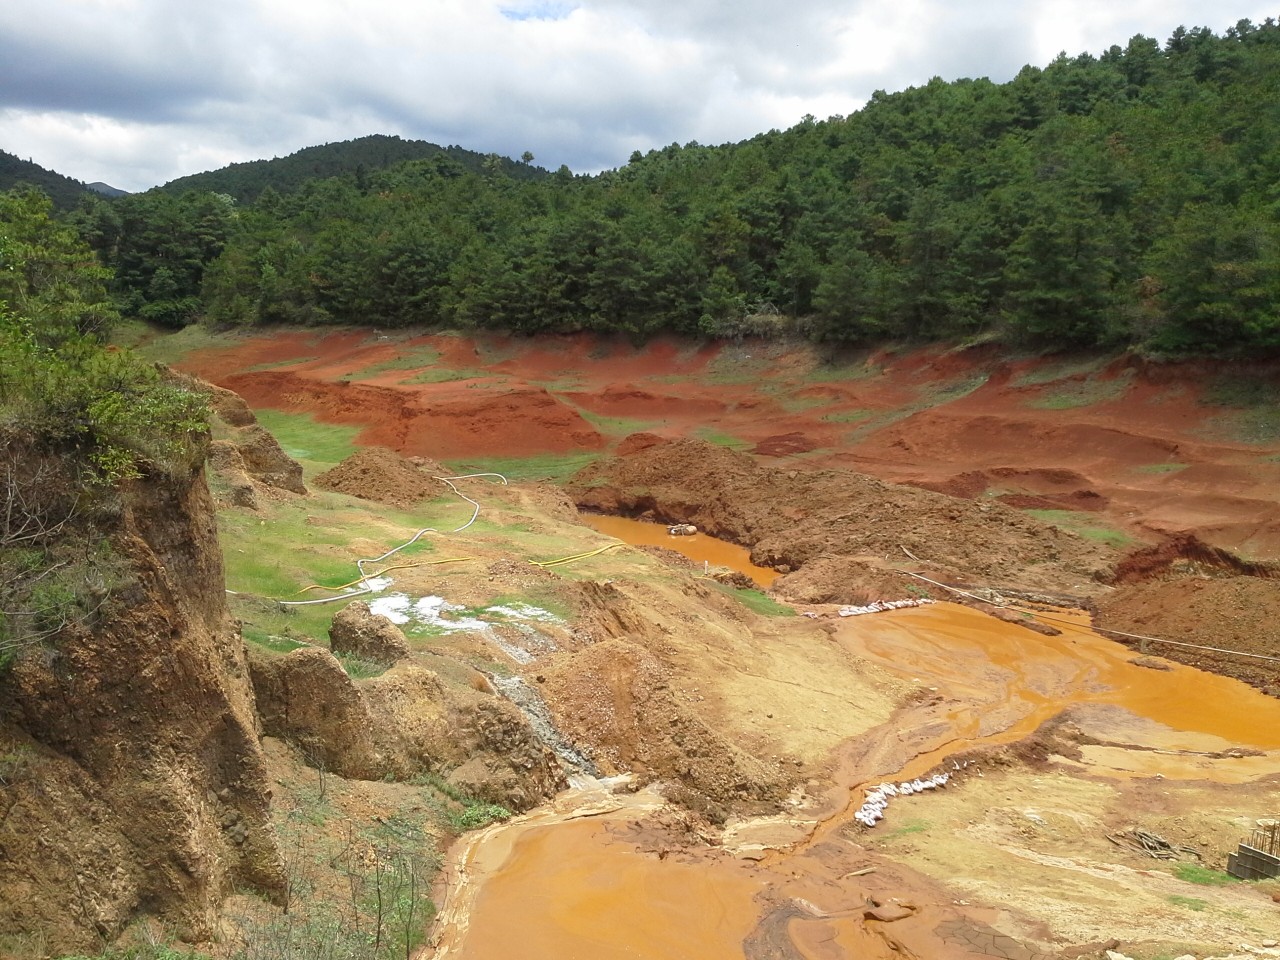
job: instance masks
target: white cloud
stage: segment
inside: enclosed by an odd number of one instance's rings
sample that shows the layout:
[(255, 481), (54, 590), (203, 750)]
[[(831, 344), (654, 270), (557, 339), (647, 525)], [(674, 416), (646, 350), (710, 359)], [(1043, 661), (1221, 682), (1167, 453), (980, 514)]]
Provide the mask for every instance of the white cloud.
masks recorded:
[(1209, 5), (1207, 0), (1055, 0), (1033, 5), (1006, 0), (959, 3), (936, 0), (737, 0), (304, 0), (227, 0), (215, 5), (163, 0), (47, 0), (0, 6), (0, 147), (74, 177), (138, 189), (230, 162), (282, 155), (315, 143), (385, 132), (515, 156), (529, 148), (543, 165), (594, 170), (623, 163), (631, 151), (691, 140), (714, 144), (792, 125), (806, 112), (821, 117), (852, 112), (876, 89), (895, 90), (933, 77), (987, 76), (1006, 81), (1023, 63), (1045, 64), (1059, 52), (1096, 52), (1141, 32), (1163, 42), (1177, 25), (1207, 25), (1220, 31), (1241, 17), (1262, 20), (1268, 11), (1246, 0)]

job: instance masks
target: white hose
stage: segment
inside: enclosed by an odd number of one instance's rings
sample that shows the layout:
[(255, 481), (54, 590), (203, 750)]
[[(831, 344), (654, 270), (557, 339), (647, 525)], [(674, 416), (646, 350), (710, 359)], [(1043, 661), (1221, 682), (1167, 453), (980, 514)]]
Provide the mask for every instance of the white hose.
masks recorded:
[[(460, 498), (473, 505), (474, 509), (470, 519), (460, 526), (445, 533), (458, 533), (470, 527), (478, 517), (481, 507), (479, 503), (459, 491), (451, 481), (485, 477), (497, 477), (503, 485), (508, 485), (508, 479), (499, 473), (485, 472), (459, 476), (431, 478), (444, 483)], [(381, 562), (416, 542), (427, 533), (442, 533), (438, 529), (427, 527), (419, 530), (408, 540), (378, 557), (356, 560), (356, 565), (362, 579), (369, 578), (363, 565)], [(294, 601), (276, 601), (283, 606), (293, 606), (329, 603), (371, 593), (372, 589), (366, 588), (356, 592), (341, 594), (333, 597), (314, 600)]]

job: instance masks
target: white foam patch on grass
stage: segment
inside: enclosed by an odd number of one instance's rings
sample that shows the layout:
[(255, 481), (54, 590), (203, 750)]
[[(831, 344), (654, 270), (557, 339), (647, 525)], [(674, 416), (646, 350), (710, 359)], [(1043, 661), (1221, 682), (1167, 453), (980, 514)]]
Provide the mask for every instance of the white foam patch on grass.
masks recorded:
[[(373, 599), (369, 603), (370, 612), (384, 616), (400, 626), (411, 625), (443, 633), (468, 632), (479, 633), (518, 663), (525, 664), (532, 662), (536, 655), (521, 645), (499, 635), (493, 628), (492, 623), (477, 616), (457, 616), (468, 608), (449, 602), (442, 597), (426, 596), (415, 599), (403, 594), (391, 594)], [(526, 621), (549, 623), (562, 623), (561, 618), (546, 610), (517, 600), (509, 604), (495, 605), (481, 609), (479, 614), (500, 617), (504, 623), (514, 621), (517, 627)], [(549, 638), (543, 638), (531, 628), (524, 627), (539, 646), (551, 651), (556, 648)]]
[(441, 597), (426, 596), (415, 599), (403, 594), (391, 594), (369, 602), (370, 612), (385, 616), (397, 625), (416, 624), (434, 628), (447, 632), (468, 631), (485, 632), (489, 626), (486, 621), (471, 617), (458, 618), (447, 616), (464, 610), (462, 605), (450, 603)]

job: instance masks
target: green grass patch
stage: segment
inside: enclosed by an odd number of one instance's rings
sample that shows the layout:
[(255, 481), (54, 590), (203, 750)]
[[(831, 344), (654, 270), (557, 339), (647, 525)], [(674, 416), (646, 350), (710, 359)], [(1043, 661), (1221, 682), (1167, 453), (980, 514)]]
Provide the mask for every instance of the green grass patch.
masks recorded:
[(134, 319), (123, 319), (113, 324), (107, 342), (111, 345), (133, 350), (139, 350), (152, 339), (163, 334), (143, 321)]
[(414, 778), (413, 783), (426, 788), (436, 794), (434, 806), (436, 814), (453, 833), (460, 833), (481, 828), (492, 823), (510, 819), (512, 812), (501, 805), (490, 803), (471, 797), (435, 773), (429, 771)]
[(350, 456), (358, 450), (353, 440), (360, 431), (358, 427), (321, 423), (309, 414), (266, 409), (254, 411), (260, 423), (275, 436), (287, 455), (302, 463), (307, 480)]
[(737, 449), (748, 447), (749, 442), (722, 431), (714, 427), (707, 426), (699, 428), (693, 432), (696, 438), (721, 446)]
[(793, 608), (777, 601), (761, 590), (752, 588), (737, 588), (713, 581), (713, 585), (723, 593), (734, 598), (757, 614), (768, 616), (795, 616), (796, 612)]
[(1216, 870), (1192, 863), (1179, 863), (1174, 868), (1174, 875), (1179, 879), (1190, 883), (1207, 886), (1227, 886), (1242, 882), (1224, 871)]
[[(469, 506), (448, 496), (423, 504), (408, 512), (358, 505), (340, 494), (316, 492), (304, 503), (272, 503), (261, 513), (236, 509), (224, 510), (219, 517), (219, 533), (228, 587), (239, 594), (229, 598), (235, 615), (244, 622), (246, 637), (270, 648), (272, 636), (324, 643), (334, 613), (343, 608), (347, 601), (299, 606), (282, 606), (277, 600), (319, 599), (332, 594), (324, 590), (300, 591), (313, 584), (336, 588), (357, 578), (355, 541), (364, 541), (364, 556), (374, 556), (403, 543), (424, 526), (449, 531), (471, 516)], [(436, 553), (439, 548), (430, 534), (395, 554), (377, 569)], [(437, 568), (447, 577), (448, 566)]]
[(308, 523), (308, 513), (302, 505), (282, 504), (263, 516), (250, 511), (227, 510), (219, 517), (219, 536), (223, 547), (227, 586), (234, 591), (289, 600), (298, 590), (310, 584), (340, 585), (357, 577), (353, 558), (344, 548), (351, 538), (364, 534), (377, 535), (372, 531)]
[(1214, 377), (1205, 386), (1200, 400), (1203, 404), (1237, 409), (1272, 408), (1280, 404), (1280, 386), (1270, 380), (1234, 374)]
[(593, 413), (579, 407), (575, 407), (578, 413), (601, 432), (612, 437), (621, 438), (636, 433), (649, 431), (656, 425), (657, 421), (634, 418), (610, 417)]
[(316, 361), (317, 357), (307, 356), (284, 360), (268, 362), (258, 364), (245, 368), (245, 372), (262, 372), (286, 368)]
[(500, 473), (512, 481), (535, 481), (542, 480), (562, 482), (601, 456), (598, 452), (578, 452), (543, 454), (527, 457), (502, 457), (471, 461), (453, 461), (449, 463), (450, 468), (462, 473), (485, 471)]
[(873, 416), (874, 412), (867, 409), (859, 408), (845, 411), (836, 411), (823, 415), (822, 420), (827, 422), (843, 424), (856, 423), (864, 421)]
[(229, 346), (231, 342), (226, 338), (215, 334), (202, 324), (192, 324), (176, 332), (153, 336), (138, 344), (137, 352), (148, 360), (172, 365), (181, 361), (194, 352), (201, 350), (221, 349)]
[(872, 352), (864, 350), (851, 356), (846, 352), (841, 356), (827, 358), (813, 367), (803, 375), (802, 379), (808, 383), (835, 383), (868, 379), (882, 376), (887, 368), (885, 364), (871, 362)]
[(460, 368), (432, 367), (398, 382), (403, 385), (415, 385), (450, 382), (486, 378), (490, 376), (489, 372), (482, 369), (472, 368)]
[(1127, 392), (1132, 382), (1133, 372), (1127, 371), (1122, 375), (1106, 380), (1091, 377), (1066, 383), (1030, 401), (1028, 405), (1034, 408), (1054, 410), (1075, 409), (1117, 400)]
[(1250, 409), (1238, 409), (1222, 415), (1210, 418), (1207, 425), (1207, 432), (1212, 436), (1245, 443), (1258, 444), (1270, 444), (1280, 442), (1280, 404), (1272, 407), (1258, 407)]
[(1167, 898), (1168, 902), (1176, 906), (1180, 906), (1198, 912), (1204, 912), (1209, 906), (1208, 902), (1200, 898), (1189, 897), (1178, 895), (1171, 895)]
[(278, 653), (287, 653), (306, 645), (303, 641), (286, 636), (270, 633), (259, 627), (246, 622), (242, 629), (242, 635), (245, 640), (270, 651)]
[(580, 391), (585, 385), (587, 380), (581, 375), (572, 374), (541, 381), (530, 381), (539, 383), (551, 393)]
[(784, 393), (778, 396), (778, 403), (783, 410), (788, 413), (800, 413), (820, 407), (829, 406), (833, 400), (829, 397), (814, 395), (800, 396)]
[(882, 839), (886, 840), (890, 840), (902, 837), (925, 832), (929, 829), (931, 825), (929, 821), (921, 819), (912, 819), (902, 826), (889, 831), (883, 835)]
[(388, 665), (347, 654), (335, 654), (348, 676), (354, 680), (367, 679), (381, 675), (388, 669)]
[(1131, 545), (1135, 542), (1132, 537), (1122, 531), (1093, 524), (1089, 515), (1069, 510), (1041, 510), (1031, 509), (1024, 512), (1040, 520), (1087, 539), (1120, 549)]
[(1013, 379), (1010, 385), (1014, 387), (1026, 387), (1043, 385), (1076, 377), (1093, 377), (1112, 359), (1106, 356), (1064, 359), (1043, 363), (1023, 372)]
[(345, 602), (297, 607), (286, 607), (261, 597), (242, 596), (228, 596), (228, 606), (232, 613), (242, 624), (242, 632), (245, 638), (259, 646), (281, 654), (299, 646), (311, 644), (327, 645), (329, 628), (334, 615), (345, 606)]
[(921, 399), (916, 406), (932, 407), (949, 403), (962, 398), (978, 390), (988, 382), (990, 376), (985, 373), (977, 373), (967, 377), (952, 381), (933, 384), (928, 385), (922, 393)]
[(356, 370), (347, 375), (350, 380), (366, 380), (390, 371), (411, 370), (424, 370), (424, 368), (434, 368), (440, 359), (440, 352), (431, 347), (425, 346), (412, 348), (387, 359)]
[(739, 348), (726, 348), (708, 363), (705, 372), (705, 379), (720, 385), (735, 385), (760, 382), (770, 370), (772, 364), (769, 358), (759, 353), (745, 351)]
[(1155, 475), (1176, 473), (1186, 469), (1188, 465), (1179, 463), (1159, 463), (1143, 465), (1134, 468), (1136, 472)]

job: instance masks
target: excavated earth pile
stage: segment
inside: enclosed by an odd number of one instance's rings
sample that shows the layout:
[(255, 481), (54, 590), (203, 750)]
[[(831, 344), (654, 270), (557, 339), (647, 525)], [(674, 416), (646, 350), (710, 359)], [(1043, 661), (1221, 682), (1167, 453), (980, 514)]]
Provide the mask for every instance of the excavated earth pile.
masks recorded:
[[(762, 465), (748, 455), (699, 440), (668, 440), (640, 433), (620, 443), (615, 457), (587, 466), (570, 480), (567, 489), (581, 508), (601, 512), (651, 516), (667, 522), (688, 522), (715, 536), (752, 546), (752, 561), (788, 572), (820, 560), (829, 568), (834, 557), (877, 569), (921, 565), (952, 578), (1086, 595), (1097, 592), (1116, 552), (998, 503), (978, 502), (893, 484), (843, 470), (802, 471)], [(796, 590), (813, 590), (809, 585), (796, 584)]]
[(408, 507), (446, 491), (444, 484), (434, 478), (429, 472), (391, 450), (376, 447), (359, 451), (343, 461), (337, 466), (315, 477), (314, 484), (321, 488), (398, 507)]

